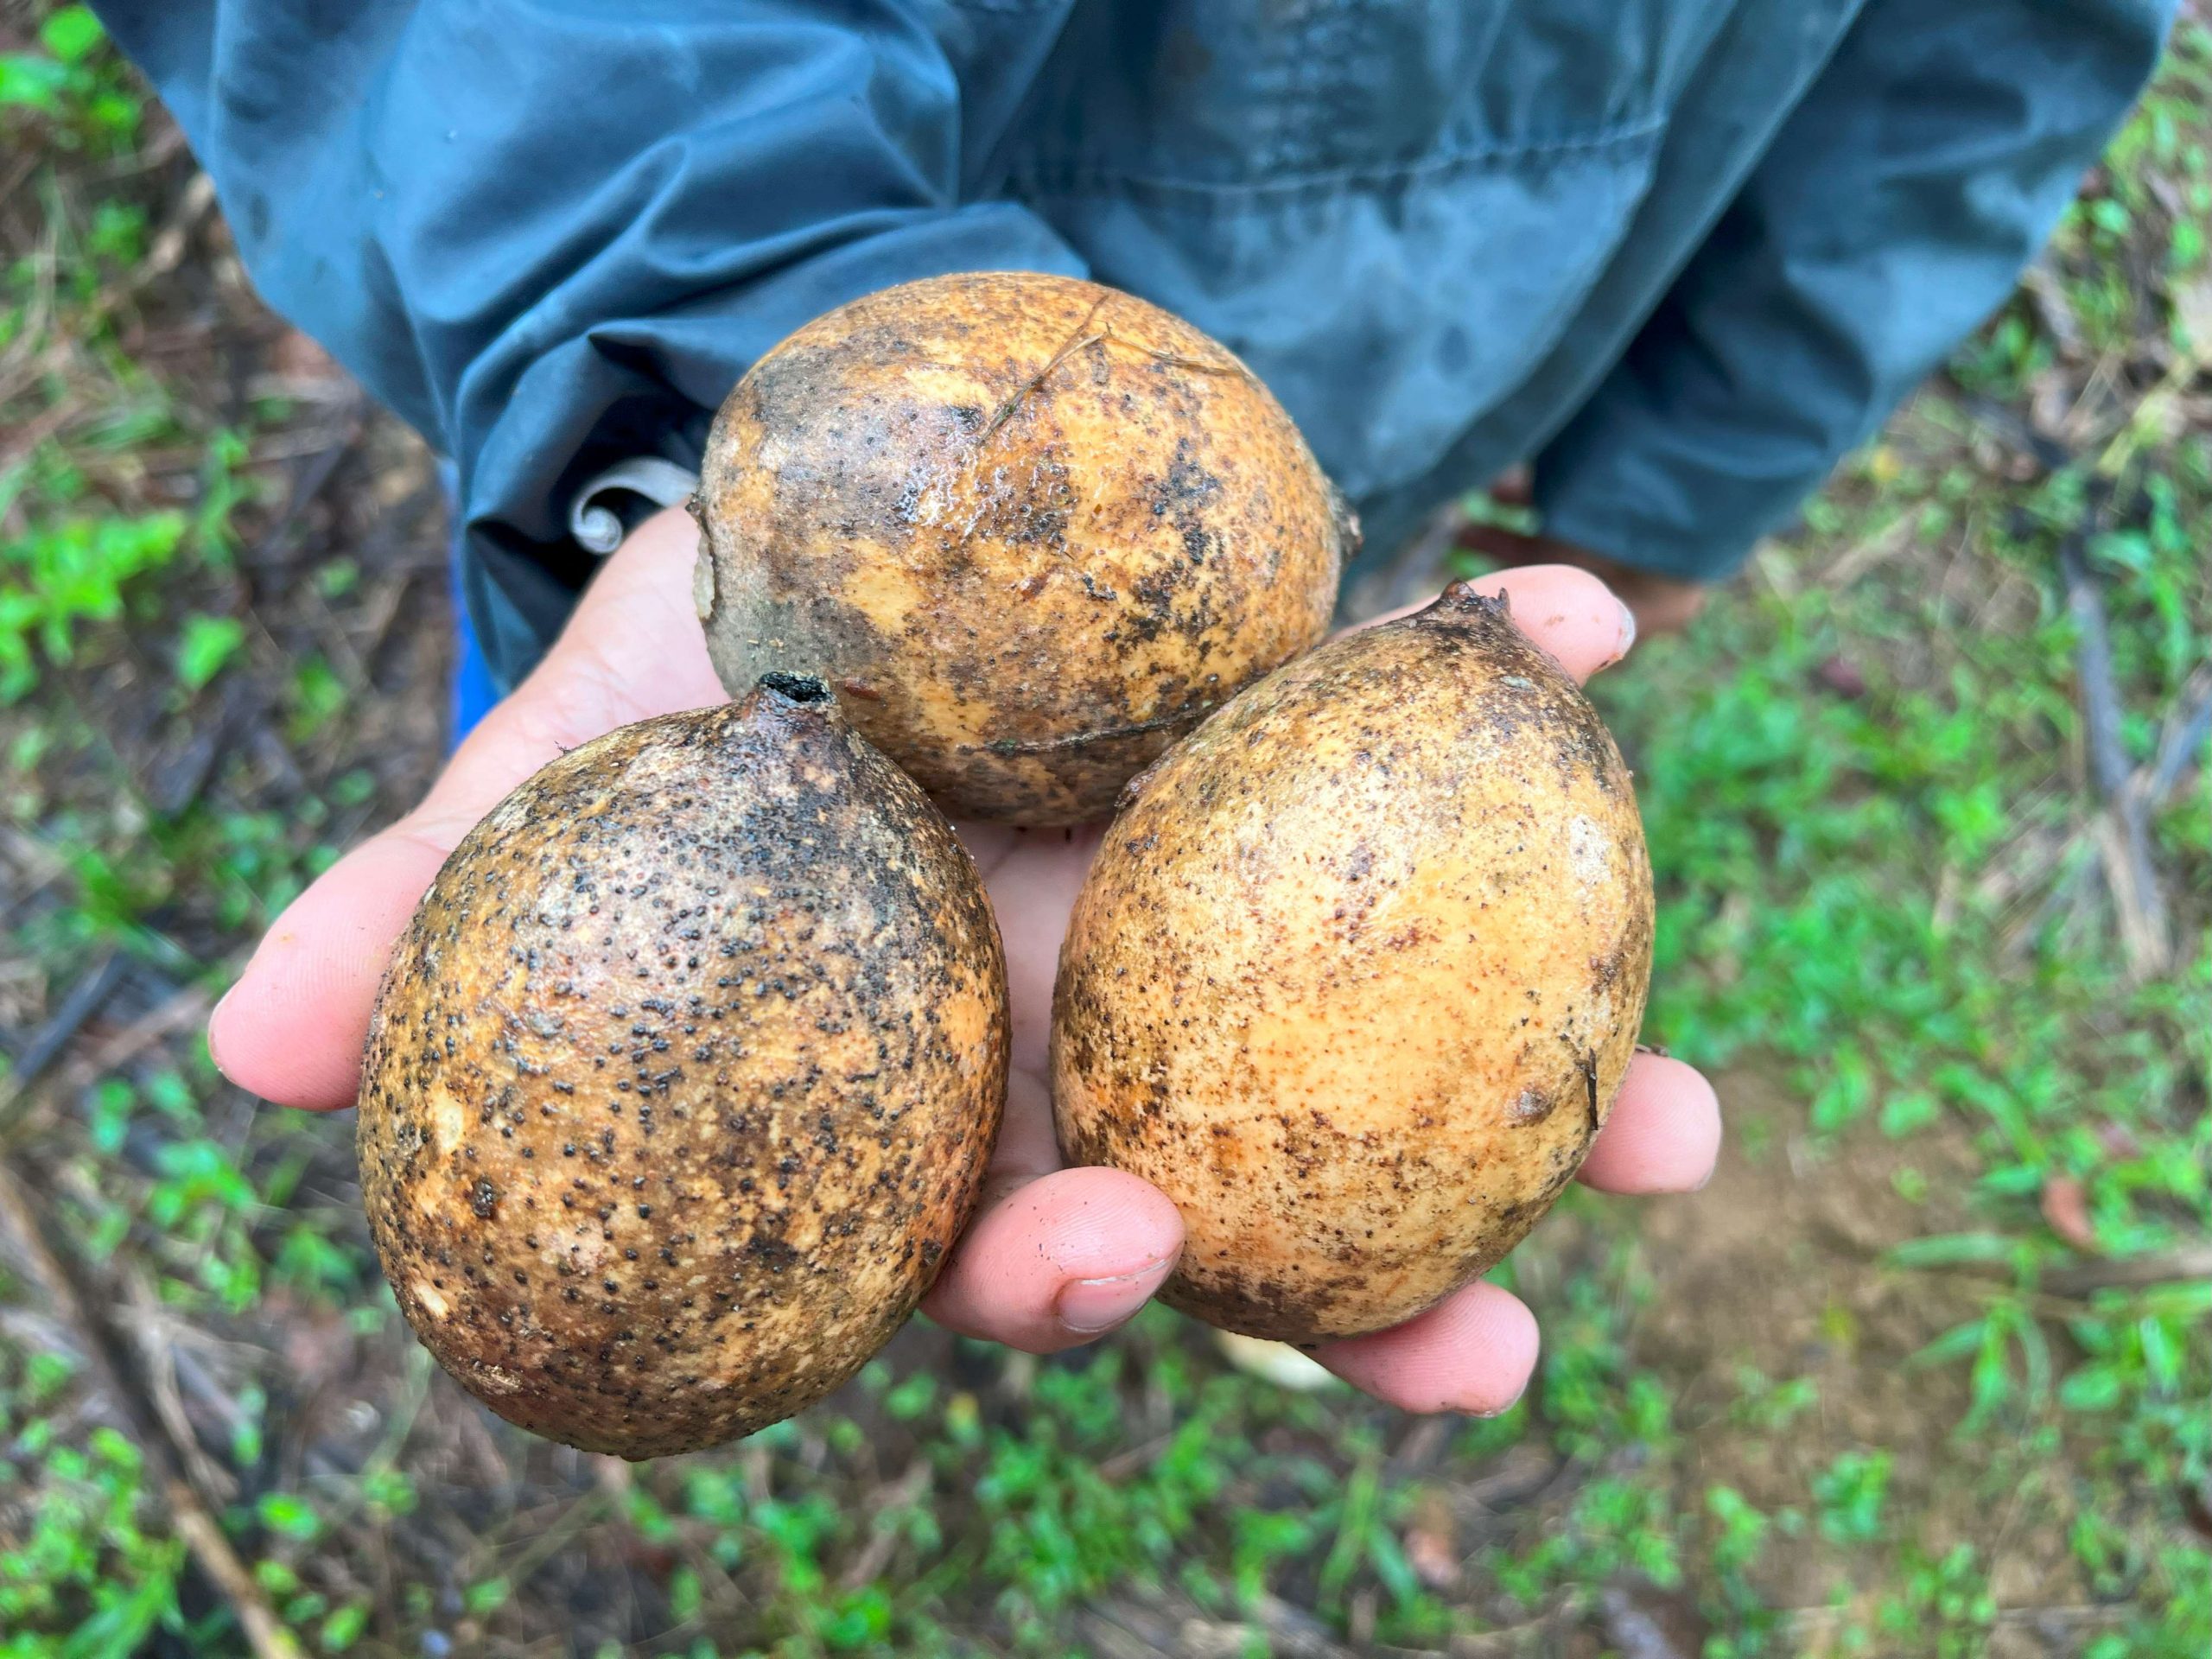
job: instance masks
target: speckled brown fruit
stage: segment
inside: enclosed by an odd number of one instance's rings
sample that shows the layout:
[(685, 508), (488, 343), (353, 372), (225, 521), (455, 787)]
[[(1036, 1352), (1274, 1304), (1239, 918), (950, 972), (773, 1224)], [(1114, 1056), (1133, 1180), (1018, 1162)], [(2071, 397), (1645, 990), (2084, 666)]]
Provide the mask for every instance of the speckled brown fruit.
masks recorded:
[(849, 729), (818, 680), (772, 676), (739, 704), (639, 722), (565, 754), (528, 780), (470, 833), (444, 866), (393, 956), (368, 1037), (358, 1135), (364, 1195), (377, 1250), (410, 1325), (447, 1370), (503, 1417), (570, 1445), (637, 1459), (687, 1451), (750, 1433), (819, 1400), (883, 1347), (925, 1292), (974, 1206), (1002, 1105), (1007, 1039), (1003, 961), (995, 922), (972, 863), (919, 789)]
[(956, 817), (1058, 825), (1106, 817), (1124, 782), (1234, 691), (1314, 644), (1328, 626), (1352, 523), (1287, 414), (1235, 356), (1165, 311), (1121, 292), (1058, 276), (1001, 273), (940, 277), (882, 290), (818, 318), (758, 362), (724, 404), (709, 439), (696, 508), (703, 528), (696, 594), (716, 668), (733, 689), (772, 669), (820, 674), (833, 683), (854, 724)]
[(1417, 617), (1336, 639), (1239, 696), (1135, 783), (1079, 896), (1061, 957), (1052, 1033), (1052, 1080), (1062, 1145), (1071, 1162), (1122, 1166), (1154, 1183), (1179, 1205), (1188, 1235), (1166, 1300), (1214, 1324), (1249, 1335), (1304, 1342), (1373, 1332), (1413, 1317), (1487, 1269), (1523, 1237), (1580, 1164), (1628, 1066), (1649, 984), (1652, 902), (1646, 852), (1627, 772), (1595, 712), (1555, 663), (1528, 641), (1497, 603), (1462, 585)]

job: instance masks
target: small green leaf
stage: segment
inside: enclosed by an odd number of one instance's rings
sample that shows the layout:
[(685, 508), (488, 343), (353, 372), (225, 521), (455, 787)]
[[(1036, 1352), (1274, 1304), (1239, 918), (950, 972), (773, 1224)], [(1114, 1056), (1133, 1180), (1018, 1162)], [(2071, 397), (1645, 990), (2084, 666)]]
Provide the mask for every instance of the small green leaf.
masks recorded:
[(511, 1592), (510, 1581), (504, 1576), (495, 1576), (471, 1585), (464, 1594), (464, 1604), (468, 1612), (479, 1617), (489, 1616), (505, 1604)]
[(702, 1602), (702, 1587), (696, 1574), (689, 1568), (678, 1567), (671, 1576), (669, 1590), (669, 1604), (671, 1615), (679, 1623), (689, 1621), (697, 1614)]
[(1887, 1260), (1894, 1265), (1921, 1268), (2007, 1262), (2012, 1257), (2017, 1242), (2000, 1235), (1986, 1233), (1962, 1233), (1908, 1240), (1888, 1251)]
[(1940, 1109), (1934, 1097), (1924, 1091), (1912, 1091), (1891, 1096), (1883, 1103), (1878, 1121), (1883, 1134), (1889, 1138), (1901, 1138), (1927, 1127), (1936, 1120)]
[(365, 1627), (368, 1611), (366, 1603), (349, 1603), (333, 1611), (324, 1621), (319, 1631), (319, 1643), (327, 1651), (344, 1651), (357, 1640)]
[(98, 18), (86, 6), (71, 5), (61, 8), (48, 18), (39, 32), (41, 43), (62, 63), (76, 63), (86, 57), (105, 39), (105, 32)]
[(282, 1492), (264, 1493), (257, 1504), (257, 1514), (264, 1526), (279, 1535), (304, 1541), (315, 1538), (321, 1531), (321, 1519), (310, 1503), (296, 1496)]
[(291, 693), (292, 712), (287, 726), (287, 737), (295, 743), (306, 742), (320, 732), (345, 708), (348, 695), (344, 683), (320, 655), (306, 658), (295, 671)]
[(2094, 556), (2131, 571), (2142, 572), (2149, 569), (2154, 561), (2150, 539), (2140, 531), (2123, 530), (2102, 533), (2091, 539), (2088, 550)]
[(234, 655), (245, 639), (245, 626), (236, 618), (195, 614), (186, 620), (177, 656), (177, 677), (188, 690), (194, 692), (205, 687)]
[(1954, 1363), (1980, 1351), (1984, 1343), (1988, 1324), (1987, 1319), (1975, 1319), (1961, 1325), (1940, 1336), (1909, 1357), (1907, 1363), (1917, 1367)]
[(56, 106), (58, 97), (67, 79), (67, 70), (50, 59), (29, 54), (0, 54), (0, 109), (25, 108), (50, 111)]
[(2120, 1377), (2106, 1366), (2092, 1366), (2080, 1370), (2067, 1377), (2057, 1390), (2060, 1402), (2069, 1409), (2086, 1412), (2107, 1410), (2120, 1403), (2123, 1392)]

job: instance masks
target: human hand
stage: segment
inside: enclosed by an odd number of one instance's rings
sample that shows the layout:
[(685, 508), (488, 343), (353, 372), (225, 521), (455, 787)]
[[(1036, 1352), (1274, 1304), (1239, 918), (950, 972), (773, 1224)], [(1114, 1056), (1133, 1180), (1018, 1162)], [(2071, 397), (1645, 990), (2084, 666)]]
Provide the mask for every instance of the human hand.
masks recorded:
[[(327, 1110), (354, 1103), (364, 1035), (387, 957), (421, 896), (458, 840), (513, 787), (563, 750), (633, 720), (723, 702), (690, 601), (696, 526), (678, 510), (649, 518), (605, 565), (542, 665), (467, 738), (418, 809), (346, 855), (285, 910), (210, 1020), (210, 1051), (232, 1082), (280, 1104)], [(1039, 1353), (1085, 1341), (1132, 1317), (1172, 1269), (1182, 1237), (1174, 1205), (1148, 1183), (1117, 1170), (1060, 1166), (1045, 1085), (1051, 994), (1060, 938), (1100, 832), (964, 826), (962, 832), (988, 884), (1006, 945), (1013, 1023), (1013, 1066), (1005, 1120), (983, 1204), (924, 1307), (950, 1329)], [(1507, 1291), (1480, 1281), (1396, 1330), (1323, 1346), (1316, 1357), (1370, 1394), (1411, 1409), (1503, 1410), (1523, 1389), (1537, 1353), (1534, 1316)], [(1614, 1193), (1680, 1191), (1702, 1184), (1717, 1153), (1719, 1119), (1710, 1087), (1682, 1064), (1639, 1053), (1581, 1176), (1588, 1185)], [(1617, 604), (1597, 580), (1575, 570), (1539, 568), (1509, 572), (1483, 585), (1510, 594), (1516, 620), (1580, 679), (1618, 658), (1624, 633)]]
[(1635, 616), (1639, 632), (1647, 638), (1682, 630), (1700, 612), (1711, 592), (1707, 585), (1632, 567), (1558, 538), (1522, 533), (1494, 524), (1466, 524), (1454, 535), (1454, 543), (1512, 571), (1542, 565), (1567, 565), (1594, 575), (1609, 587)]

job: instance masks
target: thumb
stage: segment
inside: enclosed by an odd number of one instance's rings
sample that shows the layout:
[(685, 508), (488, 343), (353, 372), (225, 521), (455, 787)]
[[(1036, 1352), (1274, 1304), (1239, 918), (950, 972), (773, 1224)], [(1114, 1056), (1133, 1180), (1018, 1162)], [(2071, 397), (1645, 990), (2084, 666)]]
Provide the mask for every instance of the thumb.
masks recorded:
[(277, 1103), (321, 1110), (352, 1104), (373, 1001), (392, 946), (444, 859), (471, 827), (518, 784), (563, 751), (635, 720), (723, 701), (689, 595), (696, 531), (682, 512), (670, 509), (643, 523), (600, 572), (554, 647), (528, 680), (467, 739), (420, 807), (346, 856), (286, 908), (210, 1019), (208, 1045), (219, 1067), (238, 1085)]

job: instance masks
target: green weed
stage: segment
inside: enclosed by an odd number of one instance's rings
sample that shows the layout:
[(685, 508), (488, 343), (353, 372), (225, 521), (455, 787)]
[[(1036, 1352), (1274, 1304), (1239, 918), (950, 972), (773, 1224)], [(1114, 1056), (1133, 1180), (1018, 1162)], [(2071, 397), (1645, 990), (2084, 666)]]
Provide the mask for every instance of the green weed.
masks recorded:
[(86, 622), (111, 623), (122, 618), (126, 583), (167, 564), (175, 555), (187, 527), (180, 514), (161, 512), (134, 518), (71, 518), (35, 527), (24, 536), (0, 540), (0, 703), (16, 702), (39, 683), (35, 643), (50, 664), (71, 662), (79, 626)]

